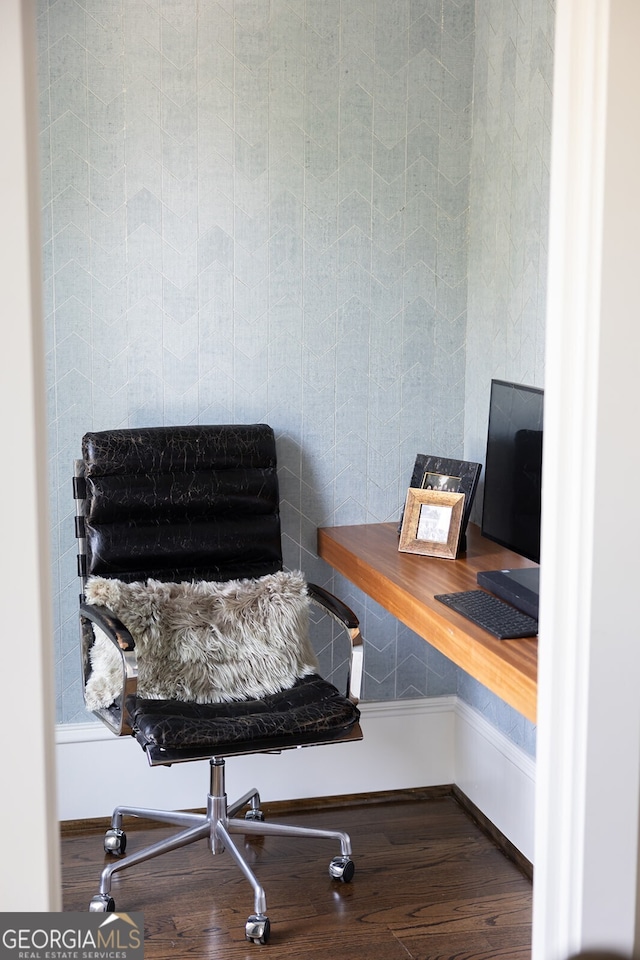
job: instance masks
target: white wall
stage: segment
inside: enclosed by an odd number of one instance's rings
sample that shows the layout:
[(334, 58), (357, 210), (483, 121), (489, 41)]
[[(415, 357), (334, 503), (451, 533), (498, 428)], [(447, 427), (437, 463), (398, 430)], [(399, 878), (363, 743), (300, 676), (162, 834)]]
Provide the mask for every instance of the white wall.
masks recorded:
[(0, 904), (3, 911), (59, 909), (60, 891), (53, 782), (53, 677), (46, 510), (47, 491), (43, 393), (44, 383), (40, 321), (40, 248), (37, 224), (37, 172), (34, 130), (29, 121), (35, 119), (34, 42), (35, 31), (30, 2), (3, 0), (0, 13), (0, 126), (4, 142), (0, 155), (0, 209), (3, 213), (0, 234), (0, 287), (2, 291), (3, 347), (0, 353), (0, 408), (2, 419), (2, 469), (0, 473), (0, 501), (2, 505), (2, 545), (3, 693), (2, 705), (5, 730), (2, 749), (3, 786), (0, 792), (0, 821), (3, 825), (3, 853), (0, 871)]

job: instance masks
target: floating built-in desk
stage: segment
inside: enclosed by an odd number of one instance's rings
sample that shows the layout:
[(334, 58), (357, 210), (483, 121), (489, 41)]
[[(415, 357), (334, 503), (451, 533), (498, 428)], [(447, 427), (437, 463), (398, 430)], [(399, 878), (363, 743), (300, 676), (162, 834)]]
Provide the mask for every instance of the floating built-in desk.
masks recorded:
[(536, 719), (537, 662), (537, 639), (499, 640), (434, 599), (434, 595), (477, 588), (476, 576), (479, 571), (528, 566), (534, 564), (482, 537), (477, 526), (469, 524), (466, 553), (458, 560), (439, 559), (398, 552), (397, 523), (320, 528), (318, 534), (318, 554), (330, 565), (464, 670), (534, 723)]

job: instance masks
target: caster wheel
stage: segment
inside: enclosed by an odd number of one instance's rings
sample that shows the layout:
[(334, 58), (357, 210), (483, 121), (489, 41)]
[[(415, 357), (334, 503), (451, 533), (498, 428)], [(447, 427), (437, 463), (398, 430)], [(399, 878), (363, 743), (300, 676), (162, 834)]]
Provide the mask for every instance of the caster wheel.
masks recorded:
[(270, 923), (268, 917), (262, 914), (255, 914), (248, 917), (245, 929), (245, 936), (248, 941), (258, 944), (265, 944), (269, 941), (270, 931)]
[(111, 896), (104, 894), (98, 894), (92, 898), (89, 907), (89, 912), (111, 912), (115, 911), (115, 902)]
[(263, 811), (259, 809), (250, 808), (252, 809), (247, 810), (245, 814), (245, 820), (249, 821), (260, 822), (265, 822), (265, 817)]
[(104, 839), (104, 848), (105, 852), (115, 855), (123, 855), (126, 849), (126, 835), (124, 831), (116, 828), (110, 828), (106, 833)]
[(341, 881), (347, 883), (352, 880), (355, 872), (355, 863), (347, 856), (334, 857), (329, 866), (329, 873), (332, 879)]

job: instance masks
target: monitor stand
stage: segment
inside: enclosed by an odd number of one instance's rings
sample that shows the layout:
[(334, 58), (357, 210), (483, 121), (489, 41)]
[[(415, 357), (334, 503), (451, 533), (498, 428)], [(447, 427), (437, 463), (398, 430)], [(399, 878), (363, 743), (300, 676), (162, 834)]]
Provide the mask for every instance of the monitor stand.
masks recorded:
[(539, 590), (539, 567), (527, 567), (502, 570), (482, 571), (477, 574), (477, 581), (478, 585), (488, 590), (530, 616), (538, 620)]

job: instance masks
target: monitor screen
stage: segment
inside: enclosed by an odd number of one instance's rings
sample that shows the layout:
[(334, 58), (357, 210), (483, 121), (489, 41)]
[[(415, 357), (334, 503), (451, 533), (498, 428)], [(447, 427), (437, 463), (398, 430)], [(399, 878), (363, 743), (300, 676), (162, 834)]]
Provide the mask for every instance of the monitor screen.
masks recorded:
[(493, 379), (491, 387), (486, 457), (484, 473), (484, 492), (481, 534), (521, 555), (536, 562), (540, 560), (540, 536), (542, 469), (543, 393), (541, 389)]

